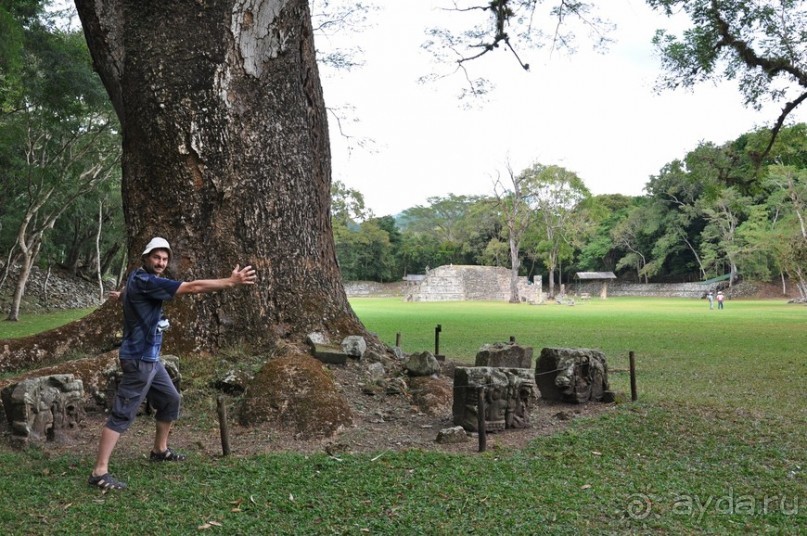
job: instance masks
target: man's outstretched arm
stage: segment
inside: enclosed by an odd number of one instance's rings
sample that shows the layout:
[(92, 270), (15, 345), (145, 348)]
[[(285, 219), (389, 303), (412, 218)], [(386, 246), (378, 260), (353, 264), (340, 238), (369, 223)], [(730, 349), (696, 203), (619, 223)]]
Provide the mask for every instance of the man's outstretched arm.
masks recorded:
[(184, 294), (194, 294), (214, 292), (228, 289), (236, 286), (245, 285), (251, 285), (255, 283), (257, 278), (255, 270), (250, 266), (246, 266), (242, 269), (237, 264), (231, 275), (227, 278), (213, 279), (203, 279), (186, 282), (181, 283), (176, 293), (177, 295)]

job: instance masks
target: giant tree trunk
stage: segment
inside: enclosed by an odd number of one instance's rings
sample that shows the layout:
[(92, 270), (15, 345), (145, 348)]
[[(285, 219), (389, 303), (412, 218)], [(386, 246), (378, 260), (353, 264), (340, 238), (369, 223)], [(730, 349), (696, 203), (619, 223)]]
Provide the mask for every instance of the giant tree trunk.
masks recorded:
[(144, 245), (153, 236), (164, 236), (172, 245), (171, 274), (180, 280), (228, 276), (235, 264), (252, 264), (258, 271), (258, 285), (232, 291), (175, 300), (166, 310), (177, 328), (170, 331), (165, 345), (174, 351), (215, 348), (236, 343), (258, 345), (282, 338), (296, 338), (314, 329), (342, 335), (363, 329), (349, 306), (338, 272), (329, 213), (331, 172), (326, 112), (316, 63), (308, 0), (175, 0), (168, 2), (143, 2), (139, 0), (75, 0), (94, 63), (112, 99), (123, 129), (123, 195), (129, 258), (139, 260)]

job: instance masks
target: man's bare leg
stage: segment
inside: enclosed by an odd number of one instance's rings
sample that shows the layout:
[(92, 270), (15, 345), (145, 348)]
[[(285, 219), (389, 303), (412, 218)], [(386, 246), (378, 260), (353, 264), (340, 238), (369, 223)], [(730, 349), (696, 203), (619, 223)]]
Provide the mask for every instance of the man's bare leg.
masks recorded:
[(158, 454), (164, 452), (168, 449), (168, 438), (173, 425), (173, 422), (156, 421), (156, 430), (153, 451)]
[(104, 426), (101, 433), (95, 466), (91, 475), (96, 477), (105, 475), (108, 471), (109, 460), (119, 438), (121, 433), (112, 430)]

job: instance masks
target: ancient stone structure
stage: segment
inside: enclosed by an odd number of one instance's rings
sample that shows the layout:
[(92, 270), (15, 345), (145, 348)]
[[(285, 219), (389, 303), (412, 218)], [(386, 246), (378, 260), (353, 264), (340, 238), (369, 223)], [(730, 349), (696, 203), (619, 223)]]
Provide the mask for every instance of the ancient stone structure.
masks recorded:
[[(716, 290), (715, 286), (706, 285), (702, 282), (684, 283), (631, 283), (614, 280), (608, 283), (607, 293), (609, 297), (639, 296), (644, 297), (667, 297), (690, 298), (698, 299), (703, 298), (708, 290)], [(590, 294), (591, 297), (598, 297), (602, 289), (602, 283), (595, 281), (583, 281), (577, 280), (568, 290), (578, 296), (584, 293)]]
[(485, 397), (485, 429), (489, 432), (495, 432), (513, 428), (525, 428), (529, 426), (529, 409), (536, 396), (534, 379), (531, 369), (487, 367), (456, 367), (454, 375), (453, 406), (453, 424), (461, 426), (466, 430), (478, 432), (478, 394), (481, 387)]
[(66, 433), (77, 428), (84, 416), (84, 391), (82, 381), (71, 374), (60, 374), (27, 379), (15, 384), (9, 385), (0, 392), (6, 417), (11, 428), (11, 441), (14, 446), (23, 446), (64, 439)]
[(481, 347), (476, 356), (475, 362), (475, 366), (501, 367), (510, 368), (521, 368), (532, 369), (533, 348), (522, 346), (514, 342), (504, 343), (500, 343), (486, 344)]
[(609, 389), (607, 362), (604, 354), (600, 350), (575, 348), (543, 348), (536, 365), (535, 374), (535, 380), (542, 397), (547, 400), (580, 403), (584, 403), (590, 400), (597, 401), (610, 402), (614, 400), (614, 393)]
[[(418, 284), (410, 288), (404, 298), (407, 301), (510, 301), (510, 281), (511, 273), (509, 269), (500, 267), (460, 265), (446, 265), (428, 271), (425, 278)], [(532, 283), (525, 277), (520, 277), (518, 284), (520, 300), (530, 303), (542, 303), (541, 284), (540, 280)]]
[[(34, 264), (31, 269), (24, 296), (22, 308), (29, 311), (35, 311), (42, 307), (50, 309), (66, 309), (95, 307), (103, 303), (97, 282), (90, 282), (84, 279), (73, 275), (62, 269), (43, 270)], [(13, 264), (10, 268), (9, 279), (0, 291), (0, 298), (10, 299), (15, 289), (20, 271), (20, 264)], [(116, 284), (112, 281), (105, 280), (103, 296), (106, 296), (106, 291), (115, 288)], [(5, 268), (4, 262), (0, 259), (0, 270)]]
[(414, 284), (408, 281), (402, 281), (386, 283), (382, 283), (369, 281), (346, 281), (344, 285), (346, 293), (349, 297), (402, 297)]

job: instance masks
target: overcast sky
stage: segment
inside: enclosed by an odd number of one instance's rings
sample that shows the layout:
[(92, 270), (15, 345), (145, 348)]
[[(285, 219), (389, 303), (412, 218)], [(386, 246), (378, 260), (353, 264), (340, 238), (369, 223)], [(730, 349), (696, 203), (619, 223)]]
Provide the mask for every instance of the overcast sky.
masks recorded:
[[(660, 68), (650, 42), (656, 29), (671, 27), (667, 19), (651, 12), (642, 0), (609, 0), (603, 15), (619, 26), (613, 35), (618, 40), (605, 55), (592, 52), (584, 42), (571, 58), (543, 49), (529, 54), (530, 72), (523, 72), (508, 53), (497, 51), (492, 61), (482, 62), (475, 74), (492, 76), (497, 87), (488, 104), (465, 110), (456, 97), (463, 82), (459, 75), (438, 84), (418, 84), (418, 78), (435, 70), (430, 56), (420, 46), (426, 39), (425, 30), (440, 14), (434, 9), (451, 4), (446, 0), (404, 0), (387, 3), (372, 19), (376, 25), (351, 39), (364, 48), (364, 68), (323, 78), (326, 105), (335, 108), (347, 103), (354, 105), (356, 122), (343, 123), (342, 129), (354, 136), (374, 139), (374, 151), (359, 148), (351, 150), (331, 119), (333, 178), (361, 192), (376, 216), (394, 214), (416, 205), (427, 205), (428, 196), (489, 195), (496, 175), (504, 172), (508, 160), (517, 173), (534, 162), (560, 165), (578, 174), (594, 194), (617, 193), (640, 196), (648, 179), (670, 161), (684, 156), (701, 141), (723, 143), (757, 127), (768, 125), (778, 116), (778, 106), (758, 112), (743, 108), (741, 95), (733, 84), (699, 86), (692, 92), (681, 90), (657, 95), (653, 89)], [(802, 109), (794, 119), (807, 122), (807, 113)]]

